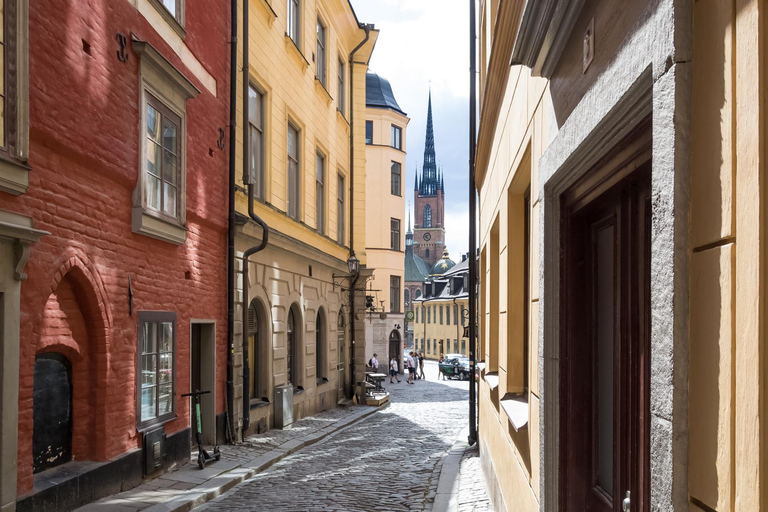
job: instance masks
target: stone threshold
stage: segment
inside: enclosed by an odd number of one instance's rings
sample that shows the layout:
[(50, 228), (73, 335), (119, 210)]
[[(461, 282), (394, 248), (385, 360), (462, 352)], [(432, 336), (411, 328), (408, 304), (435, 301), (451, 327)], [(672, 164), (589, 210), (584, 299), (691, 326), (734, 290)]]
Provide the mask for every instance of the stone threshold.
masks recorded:
[[(296, 429), (297, 436), (287, 435), (288, 439), (257, 455), (259, 441), (274, 431), (253, 435), (240, 445), (222, 445), (222, 460), (209, 463), (202, 471), (194, 464), (188, 464), (179, 470), (164, 474), (130, 491), (106, 498), (77, 509), (78, 512), (187, 512), (219, 496), (238, 484), (269, 468), (286, 457), (372, 415), (389, 404), (380, 407), (362, 406), (351, 407), (351, 413), (343, 418), (337, 419), (325, 427), (312, 429), (296, 428), (304, 421), (322, 420), (323, 414), (305, 418), (291, 426)], [(291, 427), (282, 431), (290, 433)], [(255, 453), (249, 458), (249, 450)], [(310, 430), (307, 434), (301, 430)]]

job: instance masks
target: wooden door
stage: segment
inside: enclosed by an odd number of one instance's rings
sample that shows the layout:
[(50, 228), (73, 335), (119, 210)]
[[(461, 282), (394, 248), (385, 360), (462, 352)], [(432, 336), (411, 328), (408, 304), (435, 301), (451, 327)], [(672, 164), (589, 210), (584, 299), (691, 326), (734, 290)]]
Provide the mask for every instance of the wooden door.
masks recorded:
[[(192, 324), (191, 331), (191, 392), (201, 391), (202, 370), (201, 353), (202, 333), (200, 324)], [(190, 442), (194, 447), (197, 443), (197, 421), (195, 421), (195, 401), (193, 398), (190, 402), (191, 411), (190, 415), (191, 433)]]
[(631, 512), (650, 511), (649, 460), (650, 316), (650, 164), (647, 151), (623, 167), (624, 175), (605, 175), (580, 186), (564, 198), (562, 289), (564, 307), (561, 352), (561, 458), (563, 465), (561, 488), (564, 510), (583, 512), (621, 512), (623, 500), (628, 499)]
[(72, 367), (67, 358), (59, 353), (42, 353), (35, 358), (33, 382), (33, 472), (36, 473), (69, 462), (72, 458)]

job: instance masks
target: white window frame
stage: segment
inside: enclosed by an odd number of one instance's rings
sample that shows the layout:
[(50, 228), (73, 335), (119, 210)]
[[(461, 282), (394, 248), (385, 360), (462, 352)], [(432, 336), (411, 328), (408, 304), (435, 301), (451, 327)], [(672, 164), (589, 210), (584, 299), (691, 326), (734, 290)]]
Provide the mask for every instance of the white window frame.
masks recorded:
[[(301, 219), (301, 153), (302, 149), (301, 138), (301, 130), (293, 123), (289, 121), (286, 133), (286, 166), (287, 178), (286, 211), (287, 215), (297, 221)], [(291, 155), (288, 146), (288, 139), (290, 138), (292, 129), (296, 134), (296, 155)], [(292, 176), (291, 165), (294, 161), (296, 165), (295, 176)]]
[(340, 56), (338, 59), (337, 80), (338, 80), (337, 102), (337, 108), (339, 112), (343, 115), (345, 115), (345, 110), (346, 92), (345, 87), (346, 79), (345, 81), (346, 67), (345, 63)]
[(316, 78), (327, 90), (327, 39), (327, 27), (318, 15), (317, 20), (316, 47), (316, 54), (315, 58), (316, 70)]
[[(186, 237), (186, 101), (197, 96), (201, 92), (151, 45), (144, 41), (133, 40), (132, 44), (134, 52), (140, 57), (140, 83), (138, 105), (140, 127), (139, 134), (139, 170), (137, 184), (133, 194), (132, 225), (133, 232), (142, 234), (178, 245), (184, 244)], [(177, 166), (180, 174), (178, 182), (177, 217), (174, 219), (146, 207), (147, 183), (146, 177), (147, 169), (146, 157), (147, 151), (147, 111), (146, 107), (150, 95), (179, 118), (179, 150)]]
[[(249, 111), (249, 153), (251, 161), (249, 163), (250, 178), (251, 182), (254, 186), (254, 197), (260, 201), (265, 201), (266, 175), (266, 117), (265, 113), (266, 103), (266, 94), (258, 87), (252, 83), (249, 84)], [(256, 153), (254, 150), (254, 132), (257, 139), (255, 142), (259, 145), (259, 162), (255, 158)], [(260, 118), (256, 119), (259, 116), (255, 116), (256, 112), (260, 113)], [(255, 110), (257, 105), (259, 107), (258, 111)]]
[[(139, 311), (138, 318), (136, 396), (136, 424), (138, 432), (144, 432), (155, 426), (169, 422), (176, 418), (175, 398), (177, 374), (178, 374), (177, 355), (178, 320), (176, 312), (144, 311)], [(171, 355), (171, 377), (170, 410), (162, 414), (159, 413), (160, 398), (159, 394), (160, 384), (160, 363), (161, 353), (158, 345), (155, 351), (146, 353), (148, 355), (156, 355), (156, 383), (153, 387), (158, 390), (155, 399), (156, 415), (151, 418), (144, 419), (142, 415), (142, 376), (144, 372), (143, 358), (145, 354), (142, 348), (144, 337), (144, 325), (150, 323), (172, 323), (172, 329), (171, 352), (162, 352)]]
[[(150, 0), (149, 4), (152, 4), (165, 20), (172, 29), (183, 39), (185, 36), (185, 0)], [(175, 13), (172, 13), (167, 4), (169, 3), (174, 3), (174, 7)]]
[(337, 176), (337, 241), (341, 246), (345, 245), (345, 230), (346, 190), (346, 178), (342, 173), (338, 173)]
[(301, 40), (301, 18), (302, 0), (287, 0), (287, 34), (299, 49), (300, 48)]
[(327, 159), (323, 153), (319, 149), (316, 153), (315, 193), (316, 219), (316, 230), (321, 234), (326, 235), (326, 204), (325, 191)]

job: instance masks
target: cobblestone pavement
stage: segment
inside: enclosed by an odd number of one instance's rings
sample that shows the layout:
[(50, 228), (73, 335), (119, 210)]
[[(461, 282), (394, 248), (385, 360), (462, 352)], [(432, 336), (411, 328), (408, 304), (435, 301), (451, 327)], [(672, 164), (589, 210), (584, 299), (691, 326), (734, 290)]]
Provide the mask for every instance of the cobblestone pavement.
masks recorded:
[[(379, 511), (432, 510), (444, 454), (450, 449), (467, 422), (468, 382), (452, 381), (436, 381), (437, 365), (429, 362), (425, 369), (429, 379), (410, 385), (404, 382), (385, 385), (391, 396), (391, 405), (366, 419), (334, 434), (322, 441), (286, 458), (268, 470), (257, 475), (200, 508), (208, 512), (243, 510), (297, 511)], [(468, 466), (468, 472), (475, 470)]]
[(475, 512), (490, 511), (494, 510), (490, 502), (487, 492), (487, 487), (485, 482), (480, 464), (479, 451), (477, 445), (475, 445), (466, 449), (461, 460), (459, 479), (458, 506), (458, 512)]

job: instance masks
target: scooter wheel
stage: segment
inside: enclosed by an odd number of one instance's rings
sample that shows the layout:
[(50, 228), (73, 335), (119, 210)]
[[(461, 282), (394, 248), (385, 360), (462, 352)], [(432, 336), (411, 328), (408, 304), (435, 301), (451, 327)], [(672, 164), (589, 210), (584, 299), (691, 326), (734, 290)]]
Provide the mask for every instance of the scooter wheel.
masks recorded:
[(197, 463), (198, 461), (198, 466), (201, 470), (204, 469), (205, 465), (205, 459), (202, 453), (201, 452), (198, 456)]
[(214, 457), (216, 461), (219, 461), (221, 457), (221, 454), (218, 446), (214, 448)]

